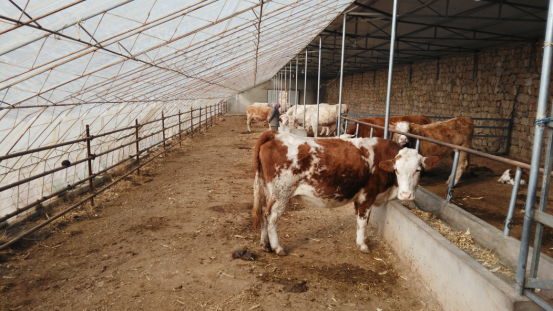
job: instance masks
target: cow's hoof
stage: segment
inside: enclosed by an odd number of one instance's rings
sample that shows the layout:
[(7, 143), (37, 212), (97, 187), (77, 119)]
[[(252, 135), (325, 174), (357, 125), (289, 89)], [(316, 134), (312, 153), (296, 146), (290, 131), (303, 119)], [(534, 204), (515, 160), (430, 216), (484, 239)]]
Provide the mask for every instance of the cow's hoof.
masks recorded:
[(270, 243), (265, 243), (267, 244), (261, 244), (261, 247), (262, 251), (266, 252), (270, 252), (268, 253), (272, 252), (272, 250), (270, 246)]
[(277, 249), (276, 252), (277, 255), (280, 256), (285, 256), (288, 254), (282, 249)]
[(363, 253), (367, 254), (371, 253), (371, 252), (367, 245), (358, 245), (358, 249)]

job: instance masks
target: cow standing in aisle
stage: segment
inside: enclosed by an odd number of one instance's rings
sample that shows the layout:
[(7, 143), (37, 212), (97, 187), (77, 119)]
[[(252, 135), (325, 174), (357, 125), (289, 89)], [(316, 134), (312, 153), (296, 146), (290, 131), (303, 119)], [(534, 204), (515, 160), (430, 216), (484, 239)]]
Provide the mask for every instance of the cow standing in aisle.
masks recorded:
[(414, 200), (421, 168), (430, 169), (438, 164), (438, 157), (423, 157), (413, 149), (403, 148), (393, 141), (377, 138), (302, 138), (290, 134), (271, 131), (263, 133), (257, 141), (254, 152), (254, 201), (252, 215), (254, 227), (261, 230), (261, 246), (266, 252), (272, 249), (279, 255), (287, 255), (278, 241), (277, 230), (278, 220), (290, 198), (297, 197), (305, 203), (321, 207), (339, 207), (354, 202), (357, 218), (357, 244), (360, 251), (365, 253), (371, 252), (365, 242), (365, 230), (372, 206), (380, 206), (391, 199)]
[[(423, 125), (408, 123), (410, 122), (398, 122), (390, 127), (402, 132), (409, 133), (460, 146), (467, 148), (472, 148), (472, 144), (474, 128), (473, 122), (470, 117), (458, 117), (446, 121)], [(451, 155), (453, 151), (451, 148), (439, 145), (422, 140), (420, 143), (419, 153), (424, 156), (431, 156), (446, 157)], [(462, 174), (469, 167), (469, 154), (460, 150), (458, 166), (456, 171), (454, 185), (457, 184)], [(415, 146), (416, 139), (399, 134), (395, 134), (393, 139), (402, 146)], [(451, 175), (447, 182), (449, 184)]]
[[(251, 105), (247, 107), (247, 124), (248, 132), (252, 132), (250, 127), (253, 119), (264, 122), (269, 122), (270, 112), (272, 108), (268, 106), (258, 105)], [(269, 130), (271, 130), (271, 127), (269, 123)]]
[[(388, 124), (393, 124), (404, 121), (415, 124), (430, 124), (431, 120), (427, 116), (421, 115), (408, 115), (404, 116), (391, 116)], [(373, 124), (384, 127), (385, 123), (385, 117), (371, 117), (369, 118), (360, 119), (359, 121), (368, 123)], [(371, 127), (363, 124), (359, 124), (358, 137), (370, 137)], [(373, 137), (384, 137), (384, 130), (379, 128), (373, 127)], [(347, 134), (355, 135), (358, 125), (354, 124), (347, 129)]]

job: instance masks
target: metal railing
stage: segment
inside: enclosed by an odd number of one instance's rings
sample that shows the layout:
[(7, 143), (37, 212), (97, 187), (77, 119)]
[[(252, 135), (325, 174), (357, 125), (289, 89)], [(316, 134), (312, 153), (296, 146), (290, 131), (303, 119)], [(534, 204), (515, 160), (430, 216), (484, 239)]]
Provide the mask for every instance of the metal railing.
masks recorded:
[[(1, 187), (0, 192), (10, 189), (31, 181), (77, 165), (86, 162), (88, 171), (88, 177), (76, 181), (60, 190), (51, 193), (25, 206), (5, 215), (0, 218), (0, 224), (34, 207), (41, 210), (44, 202), (59, 196), (76, 187), (87, 182), (89, 186), (89, 195), (60, 213), (51, 217), (46, 221), (23, 233), (0, 246), (0, 250), (5, 249), (62, 216), (68, 212), (88, 201), (94, 206), (94, 197), (103, 192), (136, 170), (140, 176), (140, 168), (168, 150), (179, 144), (188, 137), (192, 137), (196, 131), (200, 131), (205, 123), (205, 130), (213, 125), (213, 119), (218, 118), (228, 111), (228, 105), (225, 101), (217, 104), (184, 112), (179, 111), (176, 115), (165, 116), (162, 111), (162, 118), (149, 121), (141, 124), (136, 119), (134, 126), (127, 127), (91, 136), (88, 124), (86, 128), (84, 138), (14, 153), (0, 156), (0, 161), (42, 151), (78, 143), (86, 143), (87, 156), (69, 164), (25, 178)], [(135, 139), (97, 154), (92, 153), (91, 141), (97, 138), (134, 129)], [(95, 173), (92, 166), (92, 160), (98, 157), (131, 145), (135, 144), (136, 152), (124, 159)], [(121, 165), (125, 164), (133, 158), (136, 162), (135, 167), (116, 180), (99, 190), (95, 189), (93, 180), (98, 177)], [(161, 130), (146, 135), (141, 137), (139, 132), (140, 128), (156, 122), (161, 122)], [(157, 153), (146, 162), (140, 163), (140, 155), (149, 151), (163, 143), (163, 150)], [(139, 142), (161, 133), (163, 139), (143, 149), (139, 149)], [(178, 126), (178, 132), (166, 138), (165, 131)], [(165, 121), (171, 118), (178, 118), (177, 123), (166, 128)], [(177, 142), (167, 147), (167, 142), (178, 137)], [(182, 124), (190, 121), (190, 127), (183, 128)], [(182, 121), (182, 115), (190, 117)], [(199, 119), (197, 123), (194, 122)]]
[[(511, 118), (470, 118), (475, 121), (486, 122), (495, 122), (504, 123), (504, 126), (477, 125), (473, 125), (475, 129), (480, 129), (485, 130), (485, 129), (506, 131), (503, 135), (487, 134), (476, 134), (472, 136), (475, 138), (497, 138), (501, 140), (504, 140), (503, 145), (503, 151), (497, 152), (489, 152), (487, 153), (498, 155), (504, 155), (508, 154), (509, 150), (513, 124), (513, 118), (514, 114), (512, 114)], [(340, 115), (347, 116), (352, 117), (352, 116), (365, 118), (366, 117), (383, 117), (386, 115), (373, 114), (345, 113)], [(455, 117), (443, 116), (426, 116), (429, 118), (435, 120), (449, 120)], [(393, 116), (398, 116), (396, 115), (390, 115)], [(347, 129), (347, 122), (346, 127)]]

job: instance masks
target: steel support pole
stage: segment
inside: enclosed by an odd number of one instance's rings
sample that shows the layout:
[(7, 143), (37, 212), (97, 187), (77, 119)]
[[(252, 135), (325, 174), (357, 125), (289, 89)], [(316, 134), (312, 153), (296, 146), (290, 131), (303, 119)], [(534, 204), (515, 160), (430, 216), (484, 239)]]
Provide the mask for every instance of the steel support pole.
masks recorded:
[[(89, 125), (86, 125), (86, 138), (87, 138), (86, 142), (87, 146), (88, 168), (89, 177), (93, 175), (92, 170), (92, 163), (91, 156), (92, 158), (91, 147), (91, 141), (92, 139), (90, 135)], [(90, 195), (94, 194), (94, 188), (92, 179), (89, 179), (89, 191)], [(94, 206), (94, 200), (91, 196), (90, 203)]]
[(453, 195), (453, 190), (455, 182), (456, 173), (458, 165), (459, 157), (459, 150), (454, 150), (454, 157), (451, 175), (450, 176), (449, 185), (447, 194), (446, 203), (450, 203)]
[(340, 77), (339, 95), (338, 110), (338, 118), (336, 127), (336, 131), (338, 138), (341, 134), (341, 117), (342, 97), (343, 77), (344, 67), (345, 47), (346, 27), (347, 15), (348, 14), (344, 13), (343, 20), (342, 44), (341, 54)]
[(417, 151), (418, 153), (420, 149), (420, 140), (418, 139), (416, 140), (416, 144), (415, 148)]
[(287, 88), (287, 81), (286, 68), (286, 64), (284, 67), (284, 74), (283, 72), (284, 78), (284, 85), (283, 83), (284, 97), (285, 102), (284, 105), (284, 110), (286, 113), (287, 109), (287, 103), (288, 99)]
[[(515, 293), (522, 294), (524, 290), (524, 285), (532, 227), (535, 201), (535, 197), (537, 190), (538, 179), (545, 125), (536, 123), (535, 127), (531, 165), (526, 202), (526, 208), (520, 246), (519, 257), (516, 274)], [(549, 84), (550, 86), (552, 49), (551, 43), (553, 40), (553, 0), (550, 0), (547, 21), (541, 73), (539, 94), (536, 117), (536, 120), (546, 118)], [(548, 172), (543, 173), (548, 175)]]
[(358, 137), (359, 123), (357, 123), (356, 128), (355, 137), (357, 138)]
[(305, 120), (306, 104), (306, 100), (307, 82), (307, 67), (308, 55), (308, 51), (306, 47), (305, 67), (304, 80), (304, 104), (303, 123), (303, 127), (305, 130)]
[[(317, 95), (317, 107), (316, 124), (314, 128), (314, 137), (318, 137), (319, 114), (320, 94), (320, 89), (321, 61), (322, 42), (322, 38), (320, 36), (319, 51), (319, 55), (318, 72), (318, 76)], [(311, 126), (313, 127), (312, 123)]]
[(291, 94), (292, 88), (291, 90), (292, 80), (292, 61), (290, 61), (290, 71), (289, 86), (288, 103), (288, 109), (286, 111), (290, 108), (291, 108), (292, 101), (291, 98)]
[(370, 134), (370, 138), (374, 137), (373, 136), (373, 131), (374, 129), (371, 125)]
[(390, 44), (389, 70), (388, 75), (388, 80), (386, 98), (386, 106), (384, 132), (384, 139), (388, 139), (388, 132), (390, 112), (391, 91), (392, 83), (393, 67), (395, 44), (396, 38), (397, 16), (397, 4), (398, 0), (393, 0), (393, 7), (392, 26)]
[(190, 116), (191, 114), (190, 124), (191, 122), (190, 126), (190, 130), (191, 136), (192, 138), (194, 133), (193, 121), (194, 117), (193, 116), (193, 111), (194, 111), (192, 107), (191, 106)]
[(199, 108), (199, 118), (198, 131), (199, 135), (201, 132), (201, 122), (202, 110), (200, 106)]
[(294, 98), (295, 100), (295, 115), (297, 114), (298, 98), (298, 63), (299, 57), (297, 54), (296, 59), (296, 77), (295, 94)]
[(511, 196), (510, 201), (507, 218), (506, 217), (504, 231), (504, 236), (509, 236), (511, 227), (511, 222), (512, 224), (516, 203), (516, 201), (519, 189), (520, 182), (522, 174), (522, 169), (517, 167), (517, 169), (515, 175), (514, 183)]

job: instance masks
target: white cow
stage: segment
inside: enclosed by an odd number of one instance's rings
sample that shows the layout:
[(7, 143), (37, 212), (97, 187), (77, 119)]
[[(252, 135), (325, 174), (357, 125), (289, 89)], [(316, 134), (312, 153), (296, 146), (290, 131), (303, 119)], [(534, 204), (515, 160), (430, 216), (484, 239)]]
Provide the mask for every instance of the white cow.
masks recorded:
[[(322, 126), (323, 128), (320, 135), (326, 132), (326, 135), (330, 134), (330, 126), (336, 123), (338, 115), (338, 105), (320, 104), (319, 107), (319, 126)], [(306, 107), (305, 124), (305, 129), (313, 128), (313, 131), (316, 131), (315, 126), (317, 122), (317, 105), (310, 105)], [(298, 114), (294, 116), (294, 120), (289, 121), (291, 128), (296, 128), (298, 124), (303, 123), (303, 108), (301, 115), (298, 108)], [(342, 104), (342, 113), (347, 113), (348, 109), (347, 105)]]

